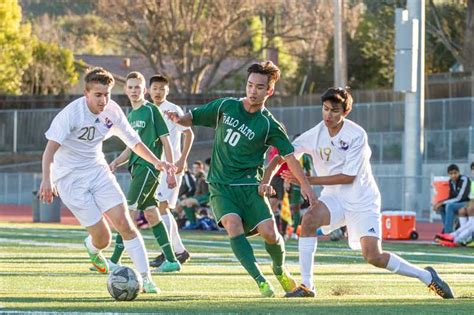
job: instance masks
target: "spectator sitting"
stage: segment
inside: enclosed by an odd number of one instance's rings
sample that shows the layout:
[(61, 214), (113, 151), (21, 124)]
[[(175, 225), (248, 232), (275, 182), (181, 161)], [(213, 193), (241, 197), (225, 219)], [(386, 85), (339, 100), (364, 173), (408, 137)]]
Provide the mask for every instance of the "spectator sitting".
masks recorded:
[(458, 166), (454, 164), (448, 166), (447, 172), (450, 178), (449, 183), (450, 187), (449, 198), (434, 205), (433, 210), (440, 213), (442, 218), (444, 228), (443, 229), (444, 233), (449, 233), (453, 232), (453, 227), (455, 218), (458, 213), (459, 209), (465, 207), (469, 198), (471, 181), (467, 176), (461, 175)]
[(208, 231), (214, 231), (218, 230), (218, 227), (216, 222), (213, 218), (209, 216), (208, 209), (203, 207), (200, 211), (200, 217), (197, 224), (197, 229)]
[[(441, 245), (445, 246), (454, 247), (460, 245), (465, 245), (473, 241), (474, 227), (474, 185), (471, 184), (471, 186), (469, 198), (470, 200), (467, 206), (464, 208), (459, 209), (459, 221), (460, 227), (452, 233), (446, 234), (436, 234), (435, 240)], [(471, 178), (474, 179), (474, 162), (470, 165), (471, 171)]]
[(196, 179), (196, 185), (195, 196), (187, 198), (181, 201), (181, 206), (182, 206), (187, 218), (189, 221), (190, 229), (197, 227), (196, 214), (196, 209), (201, 206), (207, 206), (209, 199), (209, 191), (204, 170), (204, 163), (201, 161), (196, 161), (193, 165), (193, 172)]

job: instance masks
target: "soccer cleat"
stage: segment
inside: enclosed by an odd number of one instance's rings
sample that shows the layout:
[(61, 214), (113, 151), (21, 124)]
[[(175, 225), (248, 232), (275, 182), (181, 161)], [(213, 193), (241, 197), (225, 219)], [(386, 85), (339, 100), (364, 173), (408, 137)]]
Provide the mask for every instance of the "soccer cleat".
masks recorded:
[(160, 267), (162, 263), (166, 260), (164, 255), (162, 252), (161, 254), (157, 256), (154, 260), (149, 263), (150, 267)]
[(181, 267), (180, 263), (178, 261), (174, 262), (171, 262), (166, 260), (166, 261), (161, 264), (160, 267), (155, 270), (157, 272), (164, 273), (180, 271)]
[(435, 241), (439, 242), (440, 241), (448, 241), (453, 242), (455, 237), (448, 233), (440, 233), (435, 235)]
[(186, 250), (182, 251), (184, 252), (177, 254), (176, 252), (176, 257), (180, 264), (183, 264), (187, 262), (191, 257), (188, 251)]
[(297, 284), (294, 278), (292, 278), (290, 273), (284, 268), (283, 269), (283, 273), (280, 275), (276, 275), (276, 277), (281, 285), (284, 291), (288, 293), (288, 292), (292, 292), (297, 288)]
[(87, 247), (86, 245), (86, 248), (90, 258), (92, 264), (96, 269), (99, 273), (103, 273), (106, 274), (109, 272), (109, 268), (107, 260), (100, 250), (98, 253), (91, 253)]
[(152, 293), (156, 294), (160, 292), (160, 290), (149, 276), (144, 276), (143, 279), (143, 287), (142, 292), (145, 293)]
[(290, 292), (286, 293), (284, 297), (289, 298), (295, 298), (302, 297), (300, 298), (307, 297), (315, 297), (316, 293), (315, 290), (308, 288), (305, 285), (301, 284), (300, 286), (296, 288), (293, 292)]
[(275, 295), (274, 290), (270, 283), (265, 281), (258, 284), (260, 292), (263, 297), (274, 297)]
[[(108, 263), (110, 273), (111, 272), (112, 272), (123, 265), (119, 264), (121, 263), (117, 263), (117, 264), (108, 259), (107, 261)], [(98, 271), (96, 267), (94, 266), (92, 266), (88, 269), (91, 271)]]
[(455, 243), (451, 241), (442, 240), (438, 240), (438, 244), (445, 247), (456, 247), (459, 246)]
[(428, 286), (428, 288), (436, 293), (436, 294), (445, 299), (453, 299), (454, 297), (453, 293), (451, 289), (447, 283), (441, 279), (435, 270), (431, 267), (430, 267), (423, 268), (429, 272), (431, 273), (432, 279), (431, 283)]

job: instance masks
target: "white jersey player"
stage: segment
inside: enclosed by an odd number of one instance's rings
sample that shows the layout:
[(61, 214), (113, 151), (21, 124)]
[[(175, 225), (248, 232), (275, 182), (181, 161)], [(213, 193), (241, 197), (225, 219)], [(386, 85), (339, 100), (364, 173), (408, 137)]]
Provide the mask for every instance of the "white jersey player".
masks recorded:
[[(325, 234), (345, 225), (347, 229), (350, 247), (361, 251), (365, 259), (368, 263), (380, 268), (384, 268), (401, 275), (417, 278), (443, 298), (453, 298), (453, 294), (447, 283), (441, 280), (434, 269), (430, 267), (422, 269), (409, 263), (395, 254), (382, 251), (381, 241), (380, 194), (372, 173), (370, 162), (371, 153), (366, 132), (359, 125), (345, 118), (351, 112), (353, 100), (348, 89), (330, 88), (321, 96), (323, 121), (297, 138), (293, 143), (296, 155), (308, 154), (312, 156), (317, 176), (308, 178), (311, 185), (320, 185), (324, 187), (318, 202), (303, 215), (301, 236), (299, 242), (300, 268), (303, 282), (296, 290), (285, 295), (287, 297), (315, 297), (315, 290), (313, 283), (313, 262), (317, 245), (316, 230), (321, 227)], [(290, 172), (283, 173), (285, 179), (291, 182), (297, 181)], [(277, 163), (273, 160), (269, 167), (270, 171)]]
[[(163, 115), (169, 131), (169, 136), (177, 170), (176, 178), (177, 184), (175, 188), (169, 188), (166, 184), (166, 173), (164, 173), (157, 190), (157, 199), (159, 202), (159, 209), (161, 216), (167, 227), (169, 233), (169, 237), (177, 258), (181, 264), (185, 263), (190, 257), (189, 253), (184, 246), (180, 237), (176, 221), (170, 210), (175, 209), (182, 180), (183, 170), (193, 142), (194, 135), (190, 127), (185, 127), (175, 123), (170, 120), (167, 115)], [(149, 92), (152, 99), (162, 112), (168, 111), (175, 112), (184, 115), (183, 110), (178, 106), (168, 101), (167, 97), (169, 93), (169, 79), (162, 75), (155, 75), (150, 78), (149, 83), (150, 87)], [(160, 254), (149, 264), (154, 267), (159, 267), (164, 261), (164, 255)], [(183, 147), (181, 150), (181, 143), (182, 136), (184, 136)]]
[(114, 84), (114, 80), (111, 74), (102, 68), (94, 68), (86, 74), (84, 96), (67, 105), (54, 119), (45, 135), (48, 140), (42, 159), (43, 175), (39, 194), (42, 201), (51, 203), (54, 195), (59, 194), (63, 202), (90, 234), (84, 241), (93, 264), (99, 272), (106, 273), (110, 270), (108, 264), (101, 251), (110, 245), (111, 239), (110, 229), (103, 215), (107, 216), (124, 239), (124, 245), (136, 268), (144, 278), (144, 288), (146, 292), (156, 293), (157, 289), (151, 278), (148, 265), (148, 260), (142, 236), (137, 231), (131, 220), (126, 207), (126, 200), (102, 153), (102, 142), (113, 135), (117, 136), (138, 155), (151, 163), (158, 169), (175, 172), (174, 166), (157, 158), (141, 141), (137, 133), (133, 130), (119, 106), (110, 99), (110, 92)]

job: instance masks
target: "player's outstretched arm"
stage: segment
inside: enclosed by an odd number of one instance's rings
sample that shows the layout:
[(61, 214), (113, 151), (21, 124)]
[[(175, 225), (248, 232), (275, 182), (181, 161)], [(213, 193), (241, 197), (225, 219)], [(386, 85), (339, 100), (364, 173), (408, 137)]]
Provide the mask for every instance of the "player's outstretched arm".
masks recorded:
[(184, 168), (184, 166), (186, 162), (192, 145), (194, 140), (194, 134), (192, 130), (188, 129), (183, 131), (184, 140), (183, 142), (183, 146), (180, 159), (174, 164), (178, 167), (177, 172), (178, 174), (182, 172)]
[(278, 168), (284, 161), (280, 156), (277, 155), (273, 157), (273, 158), (267, 166), (266, 166), (262, 180), (260, 183), (258, 190), (260, 195), (265, 196), (265, 195), (270, 196), (274, 195), (275, 194), (275, 190), (274, 189), (270, 184), (271, 180), (273, 177), (275, 173)]
[[(312, 176), (308, 177), (308, 182), (312, 185), (332, 185), (351, 184), (354, 180), (356, 176), (352, 176), (343, 174), (335, 174), (337, 175), (323, 176)], [(283, 171), (282, 176), (285, 180), (298, 185), (298, 181), (291, 171)]]
[(175, 123), (182, 125), (187, 127), (192, 126), (193, 118), (192, 114), (191, 113), (187, 113), (183, 115), (180, 115), (176, 112), (172, 111), (164, 111), (164, 114), (167, 115), (168, 118)]
[(109, 164), (109, 167), (112, 172), (115, 172), (116, 169), (122, 165), (128, 162), (130, 156), (131, 150), (127, 147), (120, 155)]
[[(160, 141), (162, 142), (164, 150), (166, 161), (171, 164), (174, 164), (174, 159), (173, 152), (169, 138), (169, 135), (163, 135), (165, 136), (160, 136)], [(167, 180), (166, 178), (168, 186), (170, 189), (176, 187), (176, 179), (174, 174), (168, 173)]]
[(132, 149), (131, 147), (132, 151), (145, 160), (150, 163), (153, 164), (156, 169), (168, 172), (168, 174), (175, 174), (176, 170), (176, 166), (168, 162), (164, 161), (162, 161), (155, 156), (142, 142), (138, 142)]
[(301, 186), (301, 192), (304, 197), (308, 199), (311, 205), (313, 205), (317, 202), (317, 198), (311, 187), (310, 183), (309, 183), (307, 178), (304, 173), (299, 162), (296, 158), (294, 154), (290, 154), (285, 156), (285, 160), (290, 170)]
[(47, 144), (44, 152), (42, 158), (42, 179), (39, 192), (39, 196), (40, 200), (49, 204), (53, 201), (53, 197), (58, 195), (56, 189), (52, 183), (51, 174), (51, 166), (54, 159), (54, 155), (61, 145), (55, 141), (49, 140)]

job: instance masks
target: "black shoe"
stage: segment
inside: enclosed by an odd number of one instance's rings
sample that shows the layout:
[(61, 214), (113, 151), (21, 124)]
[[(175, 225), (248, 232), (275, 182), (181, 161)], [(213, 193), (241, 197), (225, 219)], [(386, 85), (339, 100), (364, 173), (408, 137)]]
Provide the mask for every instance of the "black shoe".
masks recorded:
[(296, 288), (293, 292), (290, 292), (286, 293), (284, 297), (288, 298), (303, 297), (315, 297), (316, 293), (315, 290), (312, 290), (306, 287), (306, 286), (302, 284)]
[(435, 270), (431, 267), (426, 267), (425, 270), (427, 270), (432, 276), (432, 280), (430, 284), (429, 283), (428, 288), (436, 293), (436, 294), (445, 299), (453, 299), (454, 297), (453, 293), (451, 289), (447, 283), (441, 279)]
[(182, 264), (186, 263), (191, 257), (188, 251), (184, 250), (182, 253), (176, 254), (176, 257), (178, 261)]
[(157, 256), (154, 260), (150, 262), (150, 267), (154, 267), (156, 268), (160, 267), (162, 263), (166, 260), (164, 255), (162, 252), (161, 254)]

